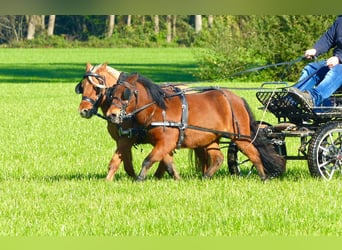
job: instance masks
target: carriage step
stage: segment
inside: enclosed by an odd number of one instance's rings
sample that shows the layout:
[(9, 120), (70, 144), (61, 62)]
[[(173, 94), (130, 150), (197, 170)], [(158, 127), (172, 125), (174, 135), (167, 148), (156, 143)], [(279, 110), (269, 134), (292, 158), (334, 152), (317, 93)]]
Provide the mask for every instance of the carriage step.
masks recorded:
[(297, 125), (293, 123), (283, 122), (285, 123), (280, 123), (272, 126), (272, 130), (277, 131), (275, 132), (288, 131), (293, 131), (297, 129)]

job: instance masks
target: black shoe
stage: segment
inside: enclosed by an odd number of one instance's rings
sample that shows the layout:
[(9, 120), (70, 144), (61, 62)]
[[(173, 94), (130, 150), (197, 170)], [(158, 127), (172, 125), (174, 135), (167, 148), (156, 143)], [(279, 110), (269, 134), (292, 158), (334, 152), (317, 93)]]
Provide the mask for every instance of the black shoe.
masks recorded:
[(305, 91), (304, 92), (294, 87), (291, 87), (287, 90), (291, 93), (293, 93), (300, 97), (304, 102), (305, 103), (311, 108), (315, 107), (314, 106), (313, 100), (309, 92)]

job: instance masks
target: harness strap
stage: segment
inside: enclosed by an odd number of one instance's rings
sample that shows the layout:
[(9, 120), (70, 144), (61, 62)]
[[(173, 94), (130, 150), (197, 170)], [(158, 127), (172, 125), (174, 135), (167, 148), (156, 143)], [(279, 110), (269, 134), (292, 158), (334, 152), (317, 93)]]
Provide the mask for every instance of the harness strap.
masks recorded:
[[(103, 98), (103, 95), (101, 94), (99, 95), (97, 100), (95, 100), (86, 96), (82, 96), (82, 100), (86, 101), (92, 104), (92, 106), (93, 106), (91, 110), (90, 109), (91, 114), (94, 114), (102, 118), (105, 118), (100, 116), (102, 115), (98, 114), (98, 109), (99, 105)], [(106, 117), (105, 119), (107, 120)]]
[[(199, 130), (200, 131), (218, 134), (226, 138), (237, 137), (240, 139), (250, 140), (251, 138), (251, 136), (239, 134), (228, 132), (218, 130), (210, 129), (198, 126), (191, 125), (187, 125), (187, 129)], [(167, 121), (163, 121), (165, 122), (152, 122), (150, 126), (155, 127), (160, 126), (177, 128), (181, 128), (183, 125), (182, 123)]]
[(96, 102), (98, 102), (93, 99), (86, 96), (82, 96), (82, 100), (86, 101), (92, 104), (93, 106)]
[(180, 131), (179, 138), (177, 143), (177, 147), (178, 149), (180, 148), (183, 141), (185, 137), (185, 130), (188, 126), (188, 105), (187, 101), (183, 92), (181, 92), (180, 99), (181, 97), (182, 106), (182, 110), (181, 125), (179, 128), (179, 133)]
[(226, 94), (225, 92), (220, 89), (218, 89), (224, 96), (228, 102), (230, 107), (232, 118), (233, 123), (233, 127), (234, 131), (237, 130), (237, 133), (232, 133), (236, 135), (233, 137), (237, 137), (239, 139), (241, 138), (240, 129), (239, 125), (235, 118), (234, 111), (232, 107), (233, 107), (229, 98)]
[(209, 132), (221, 135), (221, 136), (226, 138), (237, 137), (240, 139), (250, 140), (251, 138), (251, 137), (247, 135), (243, 135), (239, 133), (239, 134), (234, 133), (211, 129), (200, 127), (198, 126), (188, 125), (188, 129), (200, 130), (201, 131), (205, 132)]
[(179, 130), (179, 135), (177, 143), (177, 149), (181, 148), (181, 146), (184, 140), (185, 136), (185, 129), (188, 128), (188, 103), (185, 96), (184, 92), (176, 88), (176, 91), (180, 91), (168, 96), (169, 97), (180, 96), (181, 102), (182, 113), (181, 120), (180, 122), (165, 121), (165, 113), (163, 113), (163, 121), (161, 122), (151, 122), (150, 127), (158, 127), (156, 126), (169, 127), (178, 128)]

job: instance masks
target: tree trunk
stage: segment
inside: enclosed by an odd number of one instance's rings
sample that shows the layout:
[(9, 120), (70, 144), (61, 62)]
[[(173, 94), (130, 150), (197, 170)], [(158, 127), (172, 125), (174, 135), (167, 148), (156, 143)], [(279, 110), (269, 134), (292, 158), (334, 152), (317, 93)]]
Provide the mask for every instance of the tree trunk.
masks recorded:
[(36, 33), (41, 33), (44, 31), (43, 26), (43, 16), (41, 15), (30, 15), (32, 16), (27, 16), (28, 23), (27, 34), (27, 39), (30, 40), (34, 39)]
[(195, 15), (195, 32), (198, 33), (202, 30), (202, 16), (200, 15)]
[(16, 29), (16, 22), (15, 18), (16, 20), (15, 16), (11, 15), (10, 17), (9, 15), (10, 26), (12, 30), (13, 36), (17, 42), (18, 40), (19, 42), (19, 37), (18, 33)]
[(131, 15), (128, 15), (127, 18), (127, 26), (131, 26)]
[(171, 42), (172, 38), (172, 34), (171, 23), (171, 15), (167, 15), (166, 21), (167, 27), (167, 42)]
[(154, 32), (157, 34), (159, 34), (159, 17), (160, 16), (156, 15), (154, 17)]
[(175, 38), (176, 36), (176, 20), (177, 16), (175, 15), (173, 15), (172, 20), (172, 37)]
[(144, 28), (145, 26), (145, 20), (146, 22), (144, 14), (141, 18), (141, 24)]
[(115, 15), (109, 15), (109, 19), (108, 30), (107, 37), (111, 37), (113, 34), (115, 22)]
[(213, 15), (209, 15), (208, 18), (208, 27), (211, 28), (213, 27), (213, 22), (214, 18)]
[(50, 15), (49, 17), (49, 21), (48, 25), (47, 34), (49, 36), (53, 36), (54, 32), (55, 21), (56, 15)]
[(40, 19), (39, 21), (40, 23), (41, 28), (44, 32), (45, 28), (45, 15), (40, 15), (39, 17)]
[(34, 39), (36, 23), (36, 20), (35, 15), (30, 15), (32, 16), (28, 16), (28, 22), (27, 35), (27, 39), (30, 40)]

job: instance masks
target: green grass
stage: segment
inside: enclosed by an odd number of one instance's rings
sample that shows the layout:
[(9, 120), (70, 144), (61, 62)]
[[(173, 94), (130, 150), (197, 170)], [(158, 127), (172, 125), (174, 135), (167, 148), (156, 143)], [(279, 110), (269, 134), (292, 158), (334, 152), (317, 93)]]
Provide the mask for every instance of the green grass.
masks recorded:
[[(149, 172), (148, 179), (142, 183), (135, 183), (126, 175), (121, 167), (114, 181), (109, 183), (104, 181), (108, 163), (115, 147), (106, 130), (106, 122), (95, 117), (89, 120), (81, 119), (77, 110), (81, 98), (74, 93), (75, 81), (82, 78), (84, 62), (100, 63), (109, 59), (108, 50), (54, 50), (46, 49), (37, 54), (30, 50), (3, 50), (0, 54), (9, 56), (9, 60), (0, 60), (0, 70), (5, 73), (0, 75), (1, 88), (0, 151), (0, 236), (192, 236), (340, 236), (342, 231), (340, 207), (342, 187), (341, 177), (328, 182), (311, 178), (305, 161), (288, 161), (286, 175), (282, 178), (262, 183), (254, 172), (251, 177), (230, 177), (225, 163), (212, 180), (203, 181), (189, 163), (186, 150), (177, 151), (175, 158), (177, 167), (183, 179), (177, 183), (167, 176), (159, 181), (152, 179), (156, 166)], [(146, 54), (146, 64), (163, 65), (165, 60), (164, 49), (143, 50), (121, 49), (114, 52), (122, 66), (125, 59), (133, 71), (135, 58), (143, 59)], [(177, 69), (177, 53), (182, 54), (184, 65), (195, 65), (190, 51), (174, 49), (172, 53), (167, 49), (165, 53), (173, 54), (169, 67)], [(258, 120), (263, 117), (253, 91), (235, 91), (247, 98)], [(150, 146), (140, 146), (134, 150), (134, 168), (139, 171), (142, 160), (149, 152)], [(35, 65), (35, 74), (37, 81), (31, 81), (33, 75), (22, 73), (17, 82), (10, 74), (16, 73), (14, 66), (20, 61), (21, 69), (28, 69)], [(157, 67), (143, 74), (147, 76), (160, 74), (160, 81), (164, 81), (162, 70)], [(65, 65), (64, 69), (59, 68), (60, 77), (55, 71), (48, 82), (49, 73), (53, 71), (51, 65)], [(185, 71), (178, 76), (173, 79), (192, 79)], [(289, 142), (287, 147), (295, 152), (298, 144)], [(272, 115), (266, 114), (264, 120), (276, 122)], [(231, 85), (224, 83), (210, 83), (210, 85)], [(9, 64), (14, 70), (6, 74)], [(246, 165), (243, 171), (248, 171), (250, 165)], [(165, 79), (171, 76), (164, 72)], [(82, 58), (82, 53), (90, 58)]]
[(148, 54), (145, 49), (137, 48), (121, 49), (116, 48), (104, 49), (88, 49), (84, 48), (80, 49), (8, 49), (0, 48), (0, 78), (2, 83), (50, 83), (72, 82), (79, 81), (85, 70), (85, 66), (87, 62), (94, 64), (107, 63), (111, 66), (121, 71), (131, 72), (135, 71), (148, 76), (156, 82), (195, 81), (193, 74), (197, 69), (192, 50), (184, 48), (180, 49), (168, 48), (162, 49), (148, 49)]

